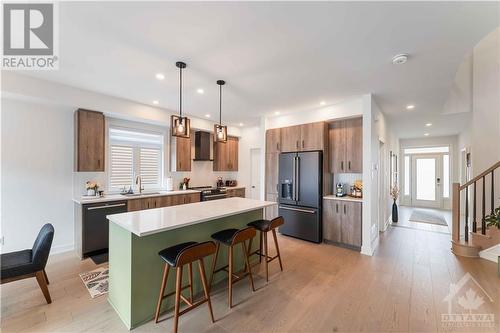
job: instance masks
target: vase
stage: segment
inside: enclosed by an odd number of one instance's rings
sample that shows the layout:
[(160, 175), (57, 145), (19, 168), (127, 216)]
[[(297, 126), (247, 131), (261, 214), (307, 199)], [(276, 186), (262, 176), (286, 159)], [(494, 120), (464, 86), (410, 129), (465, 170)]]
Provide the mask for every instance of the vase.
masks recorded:
[(398, 221), (398, 208), (396, 202), (396, 200), (393, 201), (392, 210), (392, 221), (393, 223), (397, 223)]
[(95, 196), (95, 194), (96, 194), (94, 189), (87, 189), (87, 196)]

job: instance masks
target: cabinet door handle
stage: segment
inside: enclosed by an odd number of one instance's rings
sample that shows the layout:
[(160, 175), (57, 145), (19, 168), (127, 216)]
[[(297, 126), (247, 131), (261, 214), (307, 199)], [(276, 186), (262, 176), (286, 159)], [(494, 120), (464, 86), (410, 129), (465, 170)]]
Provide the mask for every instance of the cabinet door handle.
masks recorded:
[(343, 207), (344, 209), (344, 215), (346, 215), (346, 207), (345, 203)]
[(98, 168), (100, 168), (100, 159), (98, 159), (97, 162)]
[(348, 164), (348, 169), (351, 170), (351, 161), (349, 161)]
[(126, 204), (125, 203), (121, 203), (119, 204), (115, 204), (100, 206), (88, 207), (87, 210), (93, 210), (109, 208), (118, 207), (126, 206)]
[(276, 143), (276, 148), (279, 152), (279, 143)]
[(304, 140), (302, 140), (302, 148), (304, 148)]
[(341, 169), (343, 172), (344, 168), (344, 163), (345, 162), (341, 161)]
[(338, 203), (336, 203), (336, 213), (338, 213)]

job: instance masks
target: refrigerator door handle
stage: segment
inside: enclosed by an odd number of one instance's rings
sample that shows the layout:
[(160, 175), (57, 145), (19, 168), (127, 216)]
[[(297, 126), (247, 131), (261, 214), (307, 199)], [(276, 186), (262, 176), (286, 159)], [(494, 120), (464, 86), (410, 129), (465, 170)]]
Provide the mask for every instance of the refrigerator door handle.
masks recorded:
[(287, 207), (283, 206), (279, 206), (279, 209), (295, 211), (307, 213), (314, 214), (317, 212), (313, 210), (311, 210), (296, 208)]
[(299, 201), (300, 199), (300, 158), (301, 157), (297, 156), (296, 161), (296, 168), (297, 172), (296, 181), (296, 201)]
[(294, 157), (293, 160), (293, 168), (292, 185), (292, 200), (296, 201), (295, 200), (296, 194), (296, 157)]

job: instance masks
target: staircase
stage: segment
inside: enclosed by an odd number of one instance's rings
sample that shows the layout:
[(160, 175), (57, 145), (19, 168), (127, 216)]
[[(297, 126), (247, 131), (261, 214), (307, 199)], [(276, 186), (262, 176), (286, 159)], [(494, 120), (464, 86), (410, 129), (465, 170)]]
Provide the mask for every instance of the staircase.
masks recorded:
[[(452, 212), (452, 252), (457, 255), (467, 257), (479, 257), (480, 251), (490, 248), (500, 243), (500, 230), (495, 227), (487, 228), (484, 217), (492, 213), (495, 207), (495, 172), (500, 166), (500, 160), (492, 166), (471, 180), (462, 185), (458, 183), (453, 183)], [(464, 224), (464, 232), (461, 237), (461, 225)], [(465, 215), (461, 214), (463, 207), (465, 210)], [(460, 200), (463, 193), (465, 200)]]

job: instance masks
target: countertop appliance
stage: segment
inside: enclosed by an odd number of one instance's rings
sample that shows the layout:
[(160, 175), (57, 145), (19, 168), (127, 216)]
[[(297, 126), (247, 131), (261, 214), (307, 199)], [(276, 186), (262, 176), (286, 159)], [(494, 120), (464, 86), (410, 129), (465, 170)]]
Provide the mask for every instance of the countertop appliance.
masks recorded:
[(108, 252), (109, 226), (109, 222), (106, 216), (108, 215), (127, 212), (127, 201), (113, 201), (113, 202), (90, 204), (83, 205), (82, 218), (82, 253), (84, 257), (90, 256), (96, 254)]
[(198, 187), (191, 187), (190, 189), (196, 190), (200, 190), (201, 192), (201, 201), (207, 201), (221, 199), (227, 198), (227, 192), (225, 188), (216, 187), (208, 186), (202, 186)]
[(322, 242), (322, 165), (323, 157), (321, 151), (313, 151), (309, 152), (287, 153), (281, 153), (279, 157), (279, 215), (284, 217), (285, 223), (279, 229), (280, 233), (317, 243)]
[(344, 188), (344, 184), (343, 184), (339, 182), (339, 183), (336, 184), (336, 191), (335, 195), (338, 197), (342, 197), (346, 195)]

